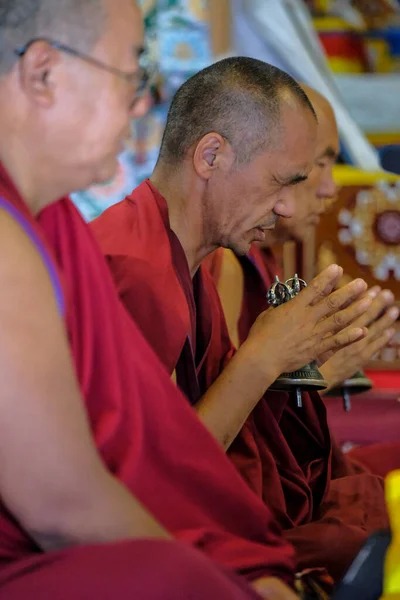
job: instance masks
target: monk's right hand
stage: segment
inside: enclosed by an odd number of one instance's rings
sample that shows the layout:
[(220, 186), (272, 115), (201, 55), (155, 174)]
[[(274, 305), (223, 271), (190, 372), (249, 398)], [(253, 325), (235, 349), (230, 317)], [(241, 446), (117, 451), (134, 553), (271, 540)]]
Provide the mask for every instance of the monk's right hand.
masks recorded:
[(276, 308), (269, 309), (259, 316), (250, 332), (245, 344), (257, 358), (260, 366), (267, 365), (269, 373), (273, 368), (277, 376), (281, 373), (295, 371), (326, 352), (337, 350), (365, 337), (368, 332), (366, 328), (350, 325), (371, 306), (372, 299), (363, 295), (368, 285), (361, 279), (357, 279), (333, 292), (344, 271), (337, 265), (331, 265), (314, 278), (306, 288), (302, 290), (296, 298)]
[(288, 587), (288, 586), (278, 579), (270, 577), (265, 577), (253, 582), (252, 586), (257, 592), (260, 596), (266, 600), (297, 600), (299, 598), (293, 590)]

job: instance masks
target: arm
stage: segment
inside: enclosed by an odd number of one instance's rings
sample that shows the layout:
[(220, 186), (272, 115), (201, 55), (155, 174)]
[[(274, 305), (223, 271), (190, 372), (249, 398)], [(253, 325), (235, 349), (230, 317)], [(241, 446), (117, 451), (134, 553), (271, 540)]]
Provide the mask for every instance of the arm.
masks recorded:
[(266, 600), (298, 600), (299, 596), (291, 589), (287, 586), (281, 581), (275, 578), (263, 578), (253, 582), (252, 586), (257, 592), (260, 596)]
[(232, 251), (227, 249), (223, 249), (221, 268), (221, 272), (216, 285), (223, 310), (230, 338), (237, 349), (240, 345), (239, 334), (239, 322), (242, 308), (242, 304), (244, 293), (244, 273), (238, 259)]
[(50, 281), (41, 259), (30, 241), (9, 215), (0, 210), (0, 252), (3, 259), (0, 263), (0, 378), (1, 382), (0, 401), (0, 495), (9, 510), (44, 551), (66, 546), (109, 541), (141, 536), (152, 537), (167, 537), (166, 533), (134, 498), (105, 468), (96, 451), (86, 417), (82, 398), (75, 377), (63, 324), (58, 314)]
[(215, 438), (227, 449), (238, 434), (245, 421), (264, 393), (282, 372), (290, 372), (300, 368), (327, 350), (320, 352), (322, 348), (337, 349), (365, 336), (366, 331), (358, 327), (345, 327), (369, 307), (371, 299), (367, 298), (347, 304), (365, 291), (367, 285), (360, 280), (356, 280), (335, 292), (331, 292), (342, 272), (340, 268), (331, 266), (321, 273), (293, 300), (276, 308), (270, 309), (259, 316), (247, 339), (239, 349), (218, 378), (201, 399), (196, 406), (199, 416)]

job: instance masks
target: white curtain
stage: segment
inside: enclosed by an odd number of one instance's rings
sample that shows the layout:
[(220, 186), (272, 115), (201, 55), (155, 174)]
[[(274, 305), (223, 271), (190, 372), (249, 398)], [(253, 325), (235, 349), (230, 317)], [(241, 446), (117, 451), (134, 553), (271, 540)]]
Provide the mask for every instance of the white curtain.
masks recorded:
[(353, 163), (364, 170), (375, 171), (380, 169), (379, 159), (377, 153), (349, 113), (334, 80), (317, 35), (314, 29), (310, 14), (303, 0), (232, 0), (232, 12), (234, 23), (234, 50), (236, 54), (250, 56), (266, 61), (285, 70), (298, 80), (308, 84), (322, 93), (331, 103), (335, 112), (342, 141), (349, 156)]

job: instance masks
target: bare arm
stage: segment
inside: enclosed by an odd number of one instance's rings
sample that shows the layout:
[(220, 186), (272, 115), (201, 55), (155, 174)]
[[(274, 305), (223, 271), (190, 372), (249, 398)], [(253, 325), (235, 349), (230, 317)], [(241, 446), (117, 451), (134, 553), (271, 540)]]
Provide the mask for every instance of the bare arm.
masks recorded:
[(58, 314), (50, 281), (40, 257), (31, 243), (16, 223), (4, 212), (0, 211), (0, 332), (0, 494), (4, 503), (25, 529), (45, 551), (65, 546), (110, 541), (133, 537), (167, 537), (166, 533), (124, 487), (107, 471), (98, 455), (92, 439), (71, 359), (63, 324)]
[(217, 286), (218, 291), (229, 334), (232, 341), (236, 348), (240, 346), (239, 333), (239, 322), (242, 308), (242, 304), (244, 293), (244, 273), (238, 259), (232, 251), (228, 249), (223, 249), (221, 272)]
[(302, 367), (328, 349), (337, 349), (365, 336), (367, 332), (359, 327), (346, 327), (368, 308), (371, 302), (371, 298), (364, 298), (347, 305), (350, 300), (354, 300), (367, 289), (364, 281), (357, 280), (334, 292), (332, 290), (343, 270), (332, 266), (325, 270), (311, 282), (309, 287), (302, 291), (297, 298), (277, 308), (270, 309), (259, 316), (247, 339), (242, 345), (219, 377), (203, 396), (196, 406), (199, 416), (215, 438), (226, 450), (238, 434), (245, 421), (265, 392), (282, 372), (290, 372)]

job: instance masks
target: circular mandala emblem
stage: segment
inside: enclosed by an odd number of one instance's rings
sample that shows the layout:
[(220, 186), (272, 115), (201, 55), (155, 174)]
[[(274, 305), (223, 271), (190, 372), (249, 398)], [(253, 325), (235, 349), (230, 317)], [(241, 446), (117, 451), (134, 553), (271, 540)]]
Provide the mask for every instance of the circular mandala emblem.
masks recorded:
[(387, 210), (377, 215), (375, 223), (375, 228), (377, 236), (383, 243), (390, 245), (396, 245), (400, 244), (400, 212), (395, 210)]

